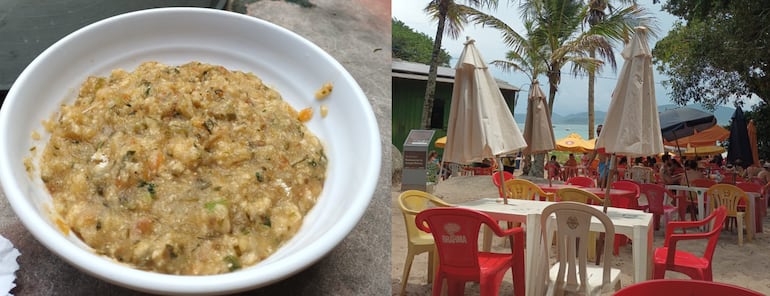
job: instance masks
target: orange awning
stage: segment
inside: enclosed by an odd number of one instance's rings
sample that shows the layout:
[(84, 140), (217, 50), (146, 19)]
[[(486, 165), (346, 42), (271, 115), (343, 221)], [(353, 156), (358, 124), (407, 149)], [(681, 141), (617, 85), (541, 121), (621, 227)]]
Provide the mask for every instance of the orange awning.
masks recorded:
[(729, 136), (730, 132), (724, 128), (718, 125), (714, 125), (714, 126), (705, 130), (696, 133), (690, 136), (678, 139), (677, 141), (665, 142), (664, 141), (664, 145), (671, 146), (677, 146), (677, 144), (681, 147), (686, 147), (715, 146), (717, 141), (722, 141), (726, 140)]

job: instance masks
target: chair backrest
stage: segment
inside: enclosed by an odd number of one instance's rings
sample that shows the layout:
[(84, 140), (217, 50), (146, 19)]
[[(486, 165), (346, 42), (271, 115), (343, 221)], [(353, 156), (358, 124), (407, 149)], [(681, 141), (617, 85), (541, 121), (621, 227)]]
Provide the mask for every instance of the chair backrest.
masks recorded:
[(630, 175), (630, 179), (636, 182), (641, 184), (648, 183), (652, 183), (654, 179), (653, 177), (654, 173), (653, 169), (648, 167), (642, 166), (632, 166), (629, 170)]
[(407, 190), (399, 195), (399, 206), (403, 215), (407, 232), (408, 239), (412, 241), (424, 234), (416, 227), (415, 218), (418, 213), (426, 209), (433, 207), (451, 207), (452, 205), (443, 201), (429, 193), (417, 190)]
[(537, 196), (542, 197), (548, 197), (552, 196), (544, 191), (534, 183), (530, 181), (522, 179), (512, 179), (505, 182), (506, 197), (514, 199), (533, 200), (541, 200), (536, 198)]
[(456, 273), (465, 273), (471, 276), (480, 272), (480, 267), (478, 257), (478, 238), (480, 226), (485, 225), (491, 228), (494, 233), (499, 234), (503, 232), (494, 219), (484, 213), (464, 208), (454, 207), (450, 208), (433, 208), (422, 211), (416, 217), (415, 223), (418, 229), (432, 234), (438, 251), (440, 268), (452, 270)]
[[(499, 196), (502, 197), (503, 195), (502, 189), (500, 185), (501, 183), (500, 173), (499, 171), (495, 171), (491, 176), (493, 182), (498, 189), (499, 192)], [(515, 179), (515, 176), (511, 173), (507, 171), (503, 171), (503, 177), (504, 181)]]
[(595, 183), (594, 179), (588, 177), (582, 176), (577, 176), (569, 178), (566, 182), (566, 184), (574, 185), (578, 186), (587, 187), (596, 187), (596, 183)]
[[(555, 243), (558, 253), (556, 257), (559, 263), (559, 267), (554, 286), (559, 287), (565, 286), (570, 287), (579, 287), (576, 291), (585, 291), (585, 286), (587, 282), (587, 266), (589, 235), (592, 218), (596, 218), (603, 224), (605, 231), (605, 241), (603, 253), (610, 254), (614, 241), (615, 227), (608, 216), (595, 208), (577, 202), (559, 202), (547, 206), (543, 211), (541, 218), (541, 237), (546, 252), (551, 245), (549, 229), (553, 229), (548, 223), (555, 222)], [(610, 283), (611, 256), (603, 256), (602, 269), (602, 284)], [(555, 221), (550, 217), (555, 213)]]
[(763, 185), (751, 182), (738, 182), (735, 186), (741, 189), (746, 192), (752, 192), (761, 193), (763, 188)]
[(727, 212), (727, 216), (735, 217), (737, 215), (739, 202), (740, 203), (742, 199), (744, 204), (748, 203), (748, 196), (744, 191), (734, 185), (726, 184), (717, 184), (710, 187), (705, 193), (708, 197), (709, 209), (713, 210), (721, 206), (725, 207)]
[[(496, 185), (494, 186), (500, 187), (500, 180), (501, 180), (499, 171), (495, 171), (491, 176), (494, 184)], [(504, 181), (510, 180), (511, 179), (515, 179), (515, 176), (511, 173), (507, 171), (503, 171), (503, 177)]]
[(568, 201), (581, 203), (585, 204), (589, 204), (600, 205), (604, 203), (603, 199), (590, 192), (585, 191), (578, 188), (562, 188), (557, 191), (557, 195), (560, 201)]
[(696, 187), (702, 187), (707, 188), (717, 184), (717, 182), (713, 180), (702, 178), (697, 179), (689, 180), (690, 185)]
[(640, 194), (640, 188), (639, 184), (633, 181), (629, 180), (619, 180), (621, 181), (616, 181), (611, 184), (611, 188), (616, 189), (628, 190), (634, 192), (634, 196), (617, 199), (613, 200), (613, 206), (623, 208), (634, 209), (638, 209), (639, 205), (638, 201)]
[(709, 281), (686, 279), (659, 279), (640, 282), (628, 286), (618, 291), (612, 295), (619, 296), (637, 296), (660, 295), (688, 295), (711, 296), (721, 296), (725, 295), (736, 296), (759, 296), (764, 294), (741, 287), (729, 284)]
[(665, 195), (669, 193), (663, 186), (656, 184), (649, 183), (649, 184), (639, 184), (640, 191), (640, 195), (644, 195), (647, 199), (649, 212), (652, 213), (661, 215), (664, 213), (664, 209)]

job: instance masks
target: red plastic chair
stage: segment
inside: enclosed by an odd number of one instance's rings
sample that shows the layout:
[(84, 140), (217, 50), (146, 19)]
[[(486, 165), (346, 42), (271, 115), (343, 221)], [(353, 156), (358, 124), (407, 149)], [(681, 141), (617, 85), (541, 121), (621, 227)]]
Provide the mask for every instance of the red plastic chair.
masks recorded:
[(713, 180), (702, 178), (697, 179), (689, 180), (690, 186), (697, 187), (702, 187), (707, 188), (717, 184), (717, 182)]
[(565, 183), (567, 184), (584, 187), (596, 187), (596, 183), (595, 183), (594, 179), (588, 177), (582, 176), (576, 176), (568, 179)]
[(676, 213), (678, 208), (664, 203), (666, 194), (670, 194), (670, 192), (660, 185), (656, 184), (639, 184), (640, 192), (646, 197), (648, 204), (647, 212), (652, 213), (653, 217), (654, 229), (659, 230), (661, 223), (661, 216), (666, 218), (665, 222), (667, 223), (671, 213)]
[(660, 279), (641, 282), (630, 285), (616, 292), (614, 296), (637, 296), (660, 295), (680, 295), (717, 296), (729, 295), (732, 296), (762, 296), (764, 294), (741, 287), (729, 284), (696, 280), (676, 279)]
[[(678, 272), (687, 275), (696, 280), (713, 281), (712, 270), (712, 260), (718, 238), (724, 224), (727, 211), (725, 207), (721, 206), (715, 210), (707, 217), (703, 220), (697, 221), (675, 221), (669, 222), (666, 231), (664, 246), (655, 249), (653, 258), (654, 268), (653, 279), (664, 279), (666, 270)], [(697, 240), (700, 239), (708, 239), (702, 258), (696, 255), (685, 251), (677, 250), (675, 245), (681, 240)], [(711, 224), (711, 230), (707, 232), (691, 233), (686, 233), (686, 228), (700, 227), (708, 224)], [(683, 230), (685, 233), (673, 233), (678, 228)]]
[[(503, 194), (500, 181), (500, 173), (499, 171), (495, 171), (491, 176), (493, 182), (498, 189), (499, 195), (502, 199), (503, 195)], [(511, 173), (507, 171), (503, 171), (503, 175), (504, 181), (506, 181), (511, 179), (515, 179), (515, 176)]]
[[(638, 200), (640, 193), (640, 188), (638, 183), (628, 180), (619, 180), (621, 181), (616, 181), (611, 184), (611, 189), (619, 189), (633, 191), (636, 193), (632, 196), (627, 196), (616, 198), (611, 200), (613, 207), (643, 210), (639, 205)], [(623, 245), (627, 245), (629, 238), (621, 234), (616, 234), (614, 244), (613, 253), (616, 257), (619, 253), (619, 247)]]
[[(464, 284), (468, 281), (480, 282), (481, 295), (498, 295), (500, 285), (505, 274), (509, 268), (513, 271), (514, 295), (524, 295), (525, 287), (524, 264), (524, 242), (523, 229), (519, 227), (506, 230), (502, 230), (493, 218), (486, 214), (473, 210), (461, 208), (433, 208), (422, 211), (418, 214), (415, 221), (418, 228), (433, 235), (439, 256), (439, 264), (434, 281), (432, 294), (436, 296), (441, 295), (442, 283), (446, 278), (450, 295), (462, 295), (464, 291)], [(485, 224), (498, 236), (512, 236), (511, 254), (504, 254), (478, 251), (478, 237), (481, 224)]]

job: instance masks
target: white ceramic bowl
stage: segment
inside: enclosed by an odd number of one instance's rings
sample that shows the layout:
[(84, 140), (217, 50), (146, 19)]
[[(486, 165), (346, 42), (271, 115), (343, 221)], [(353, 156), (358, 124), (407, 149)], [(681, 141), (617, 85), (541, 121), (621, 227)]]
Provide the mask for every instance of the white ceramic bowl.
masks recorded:
[[(95, 23), (63, 38), (41, 54), (25, 69), (12, 86), (0, 111), (0, 177), (5, 194), (14, 210), (27, 229), (47, 248), (76, 267), (101, 279), (126, 287), (147, 292), (170, 294), (213, 294), (235, 292), (268, 285), (300, 271), (320, 259), (346, 237), (362, 216), (369, 204), (377, 182), (381, 160), (381, 149), (377, 123), (367, 98), (351, 76), (337, 61), (315, 45), (290, 31), (253, 17), (219, 10), (194, 8), (167, 8), (147, 10), (124, 14)], [(231, 273), (207, 276), (173, 276), (134, 269), (95, 254), (74, 235), (66, 236), (56, 228), (49, 215), (52, 203), (36, 169), (31, 175), (26, 172), (23, 159), (30, 156), (30, 148), (36, 146), (40, 152), (48, 139), (40, 121), (49, 119), (62, 103), (73, 101), (80, 84), (89, 75), (108, 75), (111, 69), (120, 68), (131, 70), (148, 59), (172, 65), (195, 61), (223, 65), (229, 69), (253, 72), (280, 92), (287, 101), (297, 109), (313, 105), (317, 111), (320, 103), (312, 95), (327, 80), (334, 84), (334, 91), (323, 103), (328, 105), (329, 113), (325, 119), (316, 114), (307, 126), (325, 143), (329, 164), (325, 186), (318, 202), (306, 217), (300, 231), (273, 255), (256, 265)], [(37, 142), (31, 138), (34, 130), (45, 136)]]

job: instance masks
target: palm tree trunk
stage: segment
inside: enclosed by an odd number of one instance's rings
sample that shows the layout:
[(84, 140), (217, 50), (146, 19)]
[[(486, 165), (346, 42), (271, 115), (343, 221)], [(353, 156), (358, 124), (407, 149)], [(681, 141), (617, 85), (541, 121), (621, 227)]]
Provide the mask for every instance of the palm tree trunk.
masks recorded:
[[(595, 128), (594, 130), (595, 116), (595, 105), (594, 107), (595, 99), (595, 68), (588, 70), (588, 135), (589, 139), (594, 138)], [(595, 59), (595, 51), (591, 50), (589, 53), (591, 59)]]
[(437, 30), (433, 48), (425, 94), (421, 120), (421, 129), (431, 129), (431, 124), (432, 112), (435, 96), (438, 62), (439, 64), (439, 58), (444, 31), (445, 23), (448, 12), (448, 1), (440, 1), (439, 6), (439, 14)]

